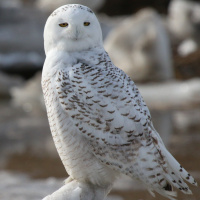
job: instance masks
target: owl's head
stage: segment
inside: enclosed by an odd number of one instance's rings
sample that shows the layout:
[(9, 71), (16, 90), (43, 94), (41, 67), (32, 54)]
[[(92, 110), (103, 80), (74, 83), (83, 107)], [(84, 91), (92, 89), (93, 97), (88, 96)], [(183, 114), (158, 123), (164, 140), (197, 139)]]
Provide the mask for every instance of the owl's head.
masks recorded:
[(53, 49), (59, 51), (64, 51), (68, 52), (88, 50), (95, 47), (102, 46), (102, 33), (100, 25), (95, 15), (92, 10), (85, 6), (77, 4), (68, 4), (57, 9), (51, 14), (47, 20), (44, 31), (44, 39), (45, 53)]

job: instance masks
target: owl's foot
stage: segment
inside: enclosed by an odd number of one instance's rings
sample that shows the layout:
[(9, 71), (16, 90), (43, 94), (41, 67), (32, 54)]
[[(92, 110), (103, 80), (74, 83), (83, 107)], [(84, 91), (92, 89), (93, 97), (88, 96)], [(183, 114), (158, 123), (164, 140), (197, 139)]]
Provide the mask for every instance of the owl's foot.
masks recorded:
[(69, 176), (64, 182), (64, 184), (66, 184), (74, 180), (74, 179)]

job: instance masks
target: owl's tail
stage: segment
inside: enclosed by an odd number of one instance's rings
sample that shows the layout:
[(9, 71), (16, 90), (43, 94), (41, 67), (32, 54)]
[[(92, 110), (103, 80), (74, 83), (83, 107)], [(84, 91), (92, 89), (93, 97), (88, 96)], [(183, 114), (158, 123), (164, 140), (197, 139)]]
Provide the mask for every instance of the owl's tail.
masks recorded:
[[(149, 190), (152, 195), (153, 195), (152, 189), (164, 196), (171, 200), (175, 200), (176, 194), (177, 193), (173, 191), (173, 187), (177, 188), (181, 191), (186, 194), (193, 194), (186, 183), (187, 182), (191, 183), (193, 185), (197, 186), (197, 183), (191, 175), (180, 165), (177, 161), (168, 151), (165, 147), (161, 149), (163, 150), (162, 151), (161, 156), (164, 160), (164, 162), (160, 163), (160, 165), (162, 168), (162, 175), (163, 179), (160, 180), (160, 182), (163, 181), (162, 186), (163, 187), (154, 187), (155, 185), (150, 186)], [(160, 154), (159, 150), (158, 151)]]
[[(166, 157), (166, 161), (168, 162), (168, 165), (171, 169), (171, 175), (168, 177), (171, 182), (172, 180), (172, 185), (173, 185), (179, 189), (184, 193), (188, 194), (192, 194), (192, 193), (189, 189), (184, 181), (184, 180), (192, 184), (193, 185), (197, 186), (197, 183), (193, 177), (185, 170), (171, 154), (164, 148), (163, 152)], [(172, 179), (175, 177), (182, 179), (177, 181), (177, 183)]]
[(173, 187), (178, 189), (182, 192), (186, 194), (193, 194), (186, 183), (187, 181), (193, 185), (197, 186), (197, 182), (194, 179), (178, 162), (169, 152), (166, 148), (157, 132), (153, 131), (151, 135), (152, 143), (149, 145), (141, 147), (138, 152), (138, 161), (134, 167), (137, 178), (141, 180), (147, 187), (152, 196), (155, 196), (153, 192), (154, 191), (171, 200), (175, 200), (177, 195), (175, 191), (173, 191)]

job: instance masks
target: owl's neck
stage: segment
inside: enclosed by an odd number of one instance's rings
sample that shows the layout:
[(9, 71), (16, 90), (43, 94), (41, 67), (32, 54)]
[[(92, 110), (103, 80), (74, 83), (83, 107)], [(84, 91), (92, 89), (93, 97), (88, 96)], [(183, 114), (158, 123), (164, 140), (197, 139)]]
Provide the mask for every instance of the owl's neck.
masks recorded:
[(70, 56), (75, 58), (79, 60), (84, 59), (84, 60), (88, 60), (94, 58), (100, 54), (101, 54), (106, 51), (104, 49), (103, 47), (95, 47), (87, 50), (72, 52), (68, 52), (68, 53)]
[(78, 63), (79, 62), (83, 62), (87, 64), (92, 65), (98, 63), (99, 57), (105, 54), (107, 54), (106, 53), (103, 47), (96, 47), (87, 50), (81, 51), (72, 52), (60, 51), (56, 50), (58, 49), (53, 49), (47, 53), (44, 65), (43, 70), (48, 71), (56, 70), (58, 66), (67, 67), (67, 66), (71, 66)]

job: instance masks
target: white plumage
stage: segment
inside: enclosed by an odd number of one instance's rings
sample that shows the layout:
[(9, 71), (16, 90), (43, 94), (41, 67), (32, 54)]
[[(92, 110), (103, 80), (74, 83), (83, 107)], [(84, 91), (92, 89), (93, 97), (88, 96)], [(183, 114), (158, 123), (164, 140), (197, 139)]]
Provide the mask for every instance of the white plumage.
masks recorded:
[(146, 185), (151, 193), (153, 190), (170, 199), (174, 199), (174, 192), (172, 192), (172, 185), (178, 188), (185, 193), (189, 194), (191, 193), (183, 178), (196, 186), (196, 181), (179, 164), (166, 149), (159, 135), (154, 128), (151, 119), (149, 111), (133, 81), (121, 70), (114, 66), (103, 47), (101, 29), (98, 21), (94, 13), (88, 8), (84, 6), (76, 4), (70, 4), (61, 7), (54, 11), (48, 19), (45, 28), (44, 34), (46, 58), (43, 70), (42, 81), (42, 86), (51, 130), (56, 147), (63, 163), (70, 177), (81, 182), (85, 182), (100, 186), (111, 185), (121, 172), (122, 173), (140, 180)]

